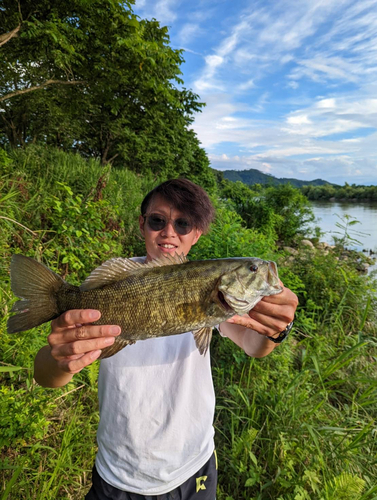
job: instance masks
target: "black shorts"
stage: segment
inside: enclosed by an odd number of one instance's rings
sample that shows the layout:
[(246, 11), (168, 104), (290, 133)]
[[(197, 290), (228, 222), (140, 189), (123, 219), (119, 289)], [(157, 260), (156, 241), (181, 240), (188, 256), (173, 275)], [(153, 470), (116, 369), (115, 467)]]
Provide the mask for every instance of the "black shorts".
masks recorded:
[(95, 466), (93, 467), (92, 482), (92, 486), (84, 500), (195, 500), (215, 500), (216, 496), (217, 480), (217, 459), (215, 451), (208, 462), (195, 474), (180, 486), (168, 493), (160, 495), (147, 496), (126, 492), (110, 485), (99, 476)]

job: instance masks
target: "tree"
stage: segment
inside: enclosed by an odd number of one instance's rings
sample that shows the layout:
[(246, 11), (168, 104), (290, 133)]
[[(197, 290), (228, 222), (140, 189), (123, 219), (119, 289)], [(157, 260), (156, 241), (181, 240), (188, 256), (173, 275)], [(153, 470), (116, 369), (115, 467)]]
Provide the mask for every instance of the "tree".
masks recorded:
[[(193, 113), (200, 111), (203, 105), (190, 90), (177, 87), (182, 85), (180, 65), (183, 61), (182, 51), (170, 48), (167, 27), (161, 27), (157, 21), (140, 20), (131, 10), (131, 1), (107, 0), (58, 0), (54, 2), (43, 0), (26, 0), (18, 3), (13, 0), (3, 0), (0, 4), (0, 25), (6, 29), (0, 36), (1, 47), (0, 70), (0, 142), (15, 147), (24, 146), (31, 142), (41, 142), (69, 150), (79, 151), (84, 156), (99, 157), (103, 165), (109, 162), (140, 172), (147, 168), (161, 176), (171, 176), (190, 172), (197, 157), (203, 156), (197, 137), (189, 127), (193, 120)], [(213, 186), (214, 180), (206, 159), (202, 164), (205, 179)]]
[(292, 243), (297, 235), (305, 235), (309, 224), (313, 222), (315, 218), (310, 203), (300, 190), (294, 187), (290, 184), (285, 184), (274, 187), (270, 187), (265, 190), (265, 204), (272, 209), (277, 218), (277, 222), (275, 229), (279, 240), (286, 243)]

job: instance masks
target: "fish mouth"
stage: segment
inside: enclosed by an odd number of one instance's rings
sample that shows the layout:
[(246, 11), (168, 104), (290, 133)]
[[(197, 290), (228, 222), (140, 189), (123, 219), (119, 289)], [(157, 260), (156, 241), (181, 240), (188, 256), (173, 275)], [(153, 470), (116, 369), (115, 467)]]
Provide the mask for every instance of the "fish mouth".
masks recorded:
[(235, 312), (232, 308), (227, 302), (223, 293), (224, 292), (218, 291), (218, 298), (220, 303), (224, 309), (228, 312)]
[(248, 312), (253, 306), (248, 301), (242, 300), (225, 292), (218, 291), (218, 298), (220, 303), (224, 309), (228, 312), (233, 312), (233, 314), (243, 314)]

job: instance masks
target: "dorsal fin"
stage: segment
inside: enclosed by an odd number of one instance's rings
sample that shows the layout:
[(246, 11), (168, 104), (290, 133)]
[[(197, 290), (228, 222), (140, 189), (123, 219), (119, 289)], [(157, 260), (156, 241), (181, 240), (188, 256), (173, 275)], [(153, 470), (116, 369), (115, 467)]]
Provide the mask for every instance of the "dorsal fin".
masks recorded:
[(118, 257), (119, 258), (113, 258), (105, 262), (91, 273), (80, 286), (80, 291), (86, 291), (103, 287), (115, 283), (124, 279), (130, 274), (141, 269), (181, 264), (187, 261), (186, 256), (182, 253), (179, 257), (176, 253), (174, 256), (168, 256), (153, 260), (145, 264), (143, 263), (136, 262), (130, 259)]
[(158, 267), (170, 265), (182, 264), (188, 261), (187, 257), (186, 257), (183, 252), (180, 256), (176, 253), (173, 255), (167, 254), (167, 255), (153, 260), (145, 264), (143, 264), (144, 267), (148, 267), (150, 268), (154, 267)]

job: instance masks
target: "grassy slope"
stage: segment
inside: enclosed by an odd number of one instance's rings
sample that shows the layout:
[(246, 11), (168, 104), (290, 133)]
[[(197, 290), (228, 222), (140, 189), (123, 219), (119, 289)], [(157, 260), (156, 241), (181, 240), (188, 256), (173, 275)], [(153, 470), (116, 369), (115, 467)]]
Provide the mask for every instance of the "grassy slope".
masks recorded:
[[(301, 305), (292, 337), (266, 359), (249, 359), (229, 341), (216, 336), (211, 347), (217, 406), (215, 422), (220, 471), (218, 500), (261, 499), (370, 500), (377, 497), (375, 473), (377, 452), (376, 433), (377, 394), (375, 324), (373, 294), (370, 283), (356, 273), (352, 264), (340, 264), (337, 255), (301, 252), (291, 265), (284, 255), (276, 255), (273, 242), (252, 230), (245, 229), (239, 217), (218, 201), (218, 218), (211, 233), (194, 248), (193, 259), (236, 255), (255, 255), (279, 259), (282, 280), (299, 294)], [(7, 271), (11, 254), (18, 251), (40, 258), (76, 283), (96, 264), (113, 255), (139, 253), (143, 250), (135, 225), (138, 203), (156, 179), (135, 177), (131, 172), (104, 172), (98, 164), (58, 152), (31, 150), (28, 154), (18, 153), (11, 162), (2, 158), (0, 182), (0, 259), (0, 354), (0, 435), (1, 499), (81, 499), (87, 490), (96, 449), (95, 435), (98, 418), (96, 391), (97, 363), (84, 370), (65, 388), (54, 390), (40, 388), (31, 379), (34, 354), (46, 341), (49, 325), (13, 336), (6, 335), (6, 321), (13, 298), (10, 290)]]

